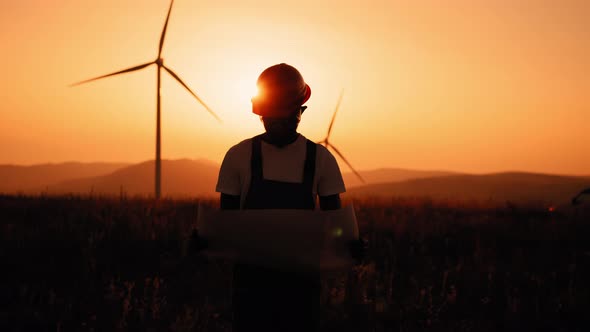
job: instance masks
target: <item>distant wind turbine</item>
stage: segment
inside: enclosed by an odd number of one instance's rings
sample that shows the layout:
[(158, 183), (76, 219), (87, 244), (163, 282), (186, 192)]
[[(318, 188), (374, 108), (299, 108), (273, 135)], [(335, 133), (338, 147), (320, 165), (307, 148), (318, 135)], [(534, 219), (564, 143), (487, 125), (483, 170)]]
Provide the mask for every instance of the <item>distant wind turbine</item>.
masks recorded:
[(352, 171), (360, 180), (361, 182), (366, 183), (364, 179), (353, 167), (350, 163), (343, 155), (334, 145), (329, 142), (329, 139), (333, 125), (343, 97), (343, 91), (341, 91), (340, 95), (335, 108), (334, 113), (329, 126), (326, 137), (322, 140), (316, 143), (326, 146), (326, 148), (331, 149), (341, 158)]
[(572, 205), (578, 205), (580, 202), (580, 198), (584, 195), (590, 195), (590, 188), (587, 188), (576, 195), (572, 200)]
[(104, 78), (117, 75), (140, 70), (154, 64), (157, 66), (157, 115), (156, 138), (156, 151), (155, 174), (155, 196), (157, 200), (161, 197), (161, 134), (160, 124), (161, 102), (160, 87), (161, 89), (161, 70), (164, 69), (166, 71), (177, 81), (213, 116), (220, 122), (221, 122), (220, 118), (188, 87), (174, 71), (164, 65), (164, 60), (161, 56), (170, 15), (174, 0), (171, 1), (166, 20), (160, 38), (157, 58), (153, 61), (105, 75), (86, 80), (69, 85), (71, 86), (75, 86)]

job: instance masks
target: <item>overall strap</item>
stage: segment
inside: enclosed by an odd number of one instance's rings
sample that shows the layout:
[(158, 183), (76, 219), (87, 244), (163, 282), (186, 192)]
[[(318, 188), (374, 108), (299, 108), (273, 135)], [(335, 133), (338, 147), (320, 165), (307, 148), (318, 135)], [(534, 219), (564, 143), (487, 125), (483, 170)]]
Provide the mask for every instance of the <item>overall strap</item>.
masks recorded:
[(263, 177), (262, 155), (261, 150), (261, 134), (252, 138), (252, 144), (251, 167), (251, 177), (252, 181), (262, 181)]
[(313, 184), (315, 175), (316, 163), (316, 156), (317, 144), (307, 139), (306, 152), (306, 157), (305, 161), (304, 168), (303, 184), (305, 188), (309, 190), (310, 193), (313, 192)]

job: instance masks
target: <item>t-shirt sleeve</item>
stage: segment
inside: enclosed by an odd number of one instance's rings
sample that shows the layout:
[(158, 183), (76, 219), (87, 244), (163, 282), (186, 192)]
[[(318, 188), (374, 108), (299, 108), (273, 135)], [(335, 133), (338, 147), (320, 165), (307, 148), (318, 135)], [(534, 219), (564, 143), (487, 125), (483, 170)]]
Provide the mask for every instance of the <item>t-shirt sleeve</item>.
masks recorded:
[(224, 194), (237, 196), (241, 194), (241, 179), (239, 169), (239, 162), (236, 149), (234, 148), (229, 149), (225, 156), (220, 169), (218, 180), (216, 187), (216, 191)]
[(328, 196), (342, 193), (346, 191), (342, 175), (335, 157), (326, 149), (322, 146), (318, 146), (320, 154), (319, 156), (320, 160), (317, 192), (319, 196)]

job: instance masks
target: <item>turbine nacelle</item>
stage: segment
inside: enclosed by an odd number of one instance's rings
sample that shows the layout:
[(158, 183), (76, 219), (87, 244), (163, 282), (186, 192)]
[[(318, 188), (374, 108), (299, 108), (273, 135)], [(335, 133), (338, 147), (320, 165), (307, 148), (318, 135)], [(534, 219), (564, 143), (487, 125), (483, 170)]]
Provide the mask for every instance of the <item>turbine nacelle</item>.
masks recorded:
[(153, 62), (155, 63), (155, 64), (159, 66), (163, 66), (164, 64), (164, 60), (163, 58), (159, 58)]

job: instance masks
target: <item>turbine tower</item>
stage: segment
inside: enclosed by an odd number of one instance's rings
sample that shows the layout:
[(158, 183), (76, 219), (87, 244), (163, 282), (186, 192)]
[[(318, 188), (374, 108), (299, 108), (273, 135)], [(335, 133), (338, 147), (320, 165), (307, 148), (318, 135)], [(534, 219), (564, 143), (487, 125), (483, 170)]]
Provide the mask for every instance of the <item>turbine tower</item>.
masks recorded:
[(367, 183), (364, 179), (353, 167), (350, 163), (343, 155), (334, 145), (329, 142), (329, 139), (334, 122), (342, 100), (343, 96), (343, 91), (341, 91), (340, 95), (337, 102), (335, 110), (328, 129), (326, 137), (322, 140), (316, 143), (324, 145), (327, 149), (331, 149), (342, 159), (355, 175), (359, 178), (362, 183)]
[(177, 81), (213, 116), (220, 122), (221, 122), (220, 118), (208, 107), (200, 97), (189, 88), (175, 72), (168, 67), (164, 65), (164, 60), (161, 56), (169, 20), (174, 0), (171, 1), (165, 23), (160, 38), (157, 58), (153, 61), (105, 75), (78, 82), (70, 85), (71, 86), (79, 85), (112, 76), (140, 70), (147, 67), (155, 64), (157, 67), (157, 98), (156, 107), (157, 111), (156, 130), (156, 147), (155, 170), (155, 198), (158, 199), (161, 197), (161, 129), (160, 123), (161, 105), (161, 96), (160, 92), (161, 88), (161, 72), (163, 68), (167, 72)]

